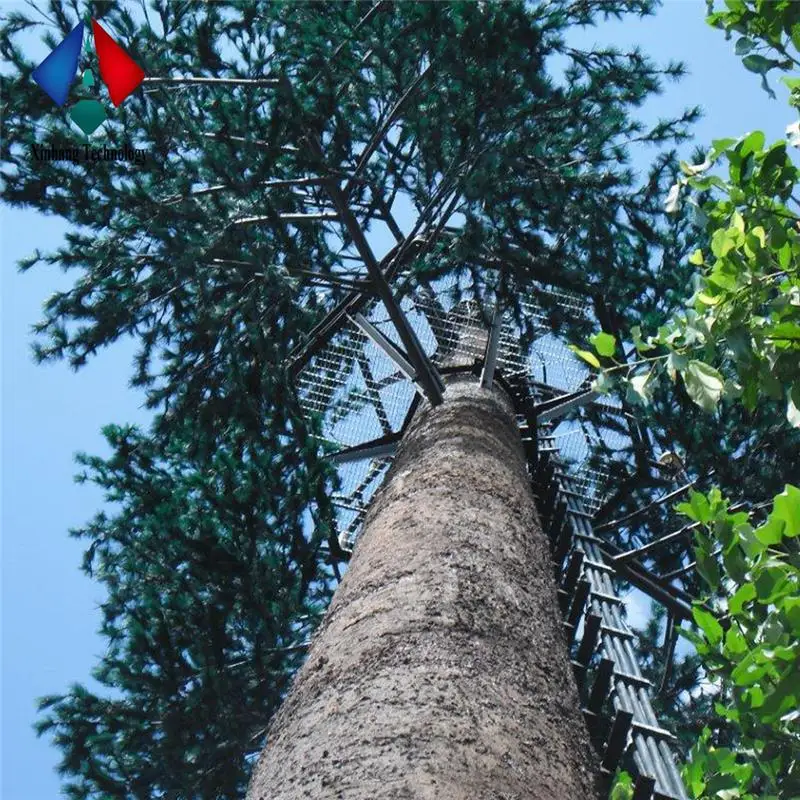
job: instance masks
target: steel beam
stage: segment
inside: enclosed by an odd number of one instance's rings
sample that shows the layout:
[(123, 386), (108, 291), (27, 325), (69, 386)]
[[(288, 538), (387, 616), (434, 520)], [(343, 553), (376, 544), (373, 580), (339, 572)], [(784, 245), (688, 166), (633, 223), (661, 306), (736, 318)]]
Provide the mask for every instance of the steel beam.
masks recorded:
[(157, 85), (200, 85), (223, 86), (248, 86), (253, 87), (264, 86), (278, 86), (281, 82), (279, 78), (224, 78), (187, 76), (189, 77), (144, 77), (143, 83), (150, 86)]
[(592, 389), (584, 389), (565, 395), (554, 398), (537, 405), (534, 410), (536, 415), (537, 422), (549, 422), (562, 416), (569, 411), (575, 408), (580, 407), (594, 401), (600, 395)]
[(652, 573), (636, 561), (616, 561), (613, 555), (609, 552), (608, 545), (604, 543), (599, 548), (603, 556), (617, 571), (621, 577), (625, 578), (628, 582), (665, 606), (680, 619), (692, 620), (692, 597), (676, 587), (670, 585), (665, 581)]
[(493, 313), (493, 316), (485, 351), (483, 368), (481, 376), (481, 386), (485, 389), (491, 389), (493, 383), (502, 326), (502, 315), (499, 302), (498, 300)]
[(618, 709), (614, 719), (602, 763), (602, 767), (609, 772), (613, 772), (616, 768), (622, 754), (627, 746), (628, 735), (632, 725), (633, 717), (632, 713), (622, 709)]
[(399, 432), (389, 436), (385, 436), (357, 446), (348, 448), (331, 456), (331, 461), (337, 464), (341, 464), (368, 458), (374, 459), (381, 458), (385, 458), (394, 455), (401, 437)]
[(417, 380), (417, 373), (414, 367), (403, 352), (381, 331), (371, 323), (359, 312), (350, 317), (351, 321), (389, 357), (406, 377), (416, 384)]
[(595, 527), (595, 532), (607, 531), (621, 526), (645, 513), (651, 509), (681, 495), (696, 485), (698, 479), (694, 479), (688, 483), (657, 499), (646, 506), (635, 510), (617, 520), (613, 520), (606, 523), (600, 524)]

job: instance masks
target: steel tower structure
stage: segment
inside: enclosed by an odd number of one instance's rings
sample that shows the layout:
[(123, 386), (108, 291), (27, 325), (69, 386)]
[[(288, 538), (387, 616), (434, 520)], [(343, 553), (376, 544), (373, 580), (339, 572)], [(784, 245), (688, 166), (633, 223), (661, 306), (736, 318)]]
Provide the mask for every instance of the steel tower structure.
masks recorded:
[[(309, 292), (336, 288), (336, 301), (284, 366), (305, 415), (318, 421), (341, 479), (336, 530), (328, 550), (334, 568), (356, 545), (366, 509), (385, 476), (397, 445), (422, 399), (435, 406), (448, 400), (444, 375), (467, 371), (486, 388), (497, 382), (512, 397), (543, 526), (551, 541), (553, 565), (586, 722), (606, 775), (611, 776), (627, 751), (637, 770), (636, 799), (687, 800), (671, 748), (672, 734), (660, 726), (651, 706), (651, 683), (642, 676), (633, 647), (635, 635), (625, 622), (622, 584), (631, 584), (668, 608), (671, 630), (691, 616), (692, 597), (680, 583), (682, 575), (659, 575), (649, 557), (656, 549), (686, 537), (686, 529), (623, 552), (602, 535), (621, 520), (595, 525), (597, 511), (605, 510), (621, 478), (643, 477), (659, 469), (650, 438), (625, 402), (596, 394), (588, 370), (566, 346), (575, 326), (614, 331), (613, 315), (595, 291), (563, 273), (544, 269), (514, 243), (473, 252), (465, 274), (417, 279), (414, 266), (433, 251), (457, 240), (460, 228), (454, 215), (463, 181), (472, 166), (468, 158), (436, 177), (427, 205), (414, 207), (403, 196), (403, 179), (416, 154), (401, 138), (403, 112), (430, 76), (431, 66), (421, 59), (419, 73), (379, 123), (351, 169), (327, 160), (325, 135), (296, 98), (289, 77), (259, 79), (256, 85), (279, 92), (288, 113), (308, 120), (302, 139), (280, 145), (280, 151), (294, 156), (294, 172), (261, 185), (263, 214), (254, 215), (245, 210), (231, 225), (266, 224), (283, 227), (290, 239), (302, 225), (323, 225), (330, 242), (339, 241), (338, 261), (348, 268), (294, 271)], [(470, 270), (496, 276), (482, 302), (473, 299)], [(208, 138), (275, 150), (275, 144), (222, 133), (207, 133)], [(369, 24), (383, 6), (379, 1), (365, 13), (352, 33)], [(209, 82), (215, 79), (149, 79), (144, 84)], [(513, 294), (523, 315), (510, 312), (505, 301)], [(671, 492), (655, 500), (660, 504), (679, 492)]]
[(499, 306), (487, 321), (475, 301), (457, 300), (464, 288), (455, 281), (438, 281), (436, 285), (415, 289), (392, 301), (420, 344), (429, 378), (430, 394), (402, 344), (385, 302), (366, 292), (353, 298), (347, 312), (333, 316), (297, 355), (290, 368), (303, 410), (309, 415), (319, 415), (341, 480), (341, 491), (334, 499), (338, 509), (338, 547), (348, 552), (355, 546), (367, 507), (386, 474), (395, 449), (423, 396), (430, 403), (446, 402), (442, 376), (457, 371), (469, 372), (485, 387), (497, 381), (513, 399), (541, 518), (551, 543), (554, 570), (577, 681), (582, 694), (584, 716), (604, 771), (611, 776), (629, 747), (638, 772), (636, 798), (687, 798), (671, 751), (672, 734), (659, 725), (650, 702), (650, 682), (642, 676), (633, 647), (634, 634), (625, 621), (619, 580), (626, 581), (667, 606), (673, 621), (691, 618), (691, 596), (645, 566), (634, 552), (621, 552), (593, 529), (593, 516), (611, 493), (610, 476), (623, 468), (635, 473), (637, 459), (650, 462), (648, 438), (624, 404), (593, 392), (588, 372), (550, 323), (552, 306), (596, 322), (598, 304), (590, 298), (552, 285), (536, 285), (522, 304), (536, 332), (530, 347), (522, 347), (519, 327)]

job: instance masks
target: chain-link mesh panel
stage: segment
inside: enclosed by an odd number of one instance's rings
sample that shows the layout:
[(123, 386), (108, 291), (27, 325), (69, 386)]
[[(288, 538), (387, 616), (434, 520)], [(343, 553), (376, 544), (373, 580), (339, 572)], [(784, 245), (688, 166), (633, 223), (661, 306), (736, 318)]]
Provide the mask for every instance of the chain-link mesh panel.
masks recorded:
[[(582, 496), (584, 507), (591, 513), (597, 512), (614, 489), (609, 478), (611, 464), (618, 464), (617, 475), (621, 471), (630, 472), (636, 467), (633, 462), (628, 434), (620, 430), (619, 424), (622, 413), (621, 403), (613, 398), (601, 397), (596, 403), (603, 409), (601, 414), (595, 408), (590, 421), (587, 408), (578, 409), (554, 428), (554, 433), (548, 437), (547, 447), (556, 449), (563, 468), (568, 475), (572, 486)], [(603, 423), (617, 421), (615, 426)]]

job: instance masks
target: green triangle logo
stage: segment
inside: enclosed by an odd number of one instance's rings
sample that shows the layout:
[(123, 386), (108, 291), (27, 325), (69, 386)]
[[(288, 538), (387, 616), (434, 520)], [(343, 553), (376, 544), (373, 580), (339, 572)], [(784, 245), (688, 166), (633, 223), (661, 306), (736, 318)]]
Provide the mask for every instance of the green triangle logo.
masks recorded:
[(105, 110), (103, 106), (99, 101), (90, 99), (82, 99), (73, 106), (70, 111), (70, 116), (72, 120), (84, 133), (88, 137), (103, 124), (107, 118)]

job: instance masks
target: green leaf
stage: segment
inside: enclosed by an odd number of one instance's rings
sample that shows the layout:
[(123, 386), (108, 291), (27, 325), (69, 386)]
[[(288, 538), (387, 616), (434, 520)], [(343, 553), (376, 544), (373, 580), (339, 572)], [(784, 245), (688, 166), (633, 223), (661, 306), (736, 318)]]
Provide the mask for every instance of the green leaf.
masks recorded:
[(765, 696), (763, 690), (758, 686), (753, 686), (746, 692), (747, 701), (751, 708), (757, 708), (763, 705)]
[[(754, 252), (758, 252), (758, 248), (764, 249), (767, 245), (767, 239), (766, 232), (762, 226), (756, 226), (748, 233), (748, 244)], [(753, 237), (754, 241), (752, 243), (749, 241), (750, 237)]]
[(713, 235), (711, 241), (711, 248), (713, 255), (720, 259), (724, 258), (727, 254), (737, 246), (736, 228), (719, 228)]
[(697, 292), (697, 299), (702, 305), (711, 306), (717, 305), (720, 301), (721, 298), (718, 296), (713, 296), (703, 292)]
[(692, 511), (692, 518), (704, 524), (710, 521), (713, 516), (711, 508), (708, 499), (703, 493), (692, 490), (690, 497), (690, 504)]
[(773, 68), (780, 65), (779, 61), (755, 54), (743, 57), (742, 61), (745, 67), (752, 72), (763, 75), (768, 71)]
[[(758, 152), (763, 149), (765, 142), (765, 135), (761, 130), (757, 130), (750, 133), (744, 138), (740, 147), (740, 154), (743, 158), (752, 153)], [(744, 227), (743, 221), (741, 217), (738, 213), (734, 216), (738, 216), (740, 222), (739, 229), (743, 231)]]
[(791, 163), (788, 159), (786, 149), (786, 142), (780, 141), (771, 146), (763, 160), (759, 175), (761, 191), (771, 195), (782, 188), (783, 178), (788, 168), (791, 168)]
[(754, 530), (754, 535), (760, 542), (767, 546), (778, 544), (781, 542), (784, 536), (784, 522), (773, 516), (771, 516), (766, 522)]
[(758, 600), (762, 605), (767, 605), (775, 601), (786, 587), (788, 578), (788, 567), (782, 564), (774, 563), (772, 565), (761, 570), (754, 580)]
[(601, 356), (607, 357), (611, 357), (614, 355), (616, 348), (616, 341), (613, 335), (601, 331), (590, 337), (590, 342)]
[(788, 268), (792, 261), (793, 254), (791, 244), (787, 241), (778, 251), (778, 264), (784, 269)]
[(700, 740), (693, 749), (691, 760), (683, 766), (683, 777), (687, 785), (691, 789), (692, 797), (699, 797), (703, 792), (705, 787), (705, 783), (704, 779), (706, 762), (706, 755), (704, 751), (704, 741)]
[(574, 345), (568, 345), (568, 348), (578, 356), (592, 366), (599, 369), (601, 365), (598, 359), (592, 352), (581, 349)]
[(716, 591), (720, 584), (721, 578), (719, 566), (715, 557), (700, 547), (695, 550), (696, 562), (696, 569), (701, 576), (712, 589)]
[(683, 373), (684, 382), (687, 392), (692, 400), (703, 409), (709, 412), (713, 411), (719, 402), (723, 391), (724, 381), (719, 372), (712, 367), (698, 360), (690, 360), (686, 369)]
[(689, 256), (688, 261), (691, 264), (699, 266), (703, 265), (704, 261), (703, 253), (702, 249), (698, 248)]
[(763, 552), (767, 547), (755, 536), (753, 526), (747, 523), (735, 526), (735, 531), (739, 539), (739, 544), (749, 558), (753, 559)]
[(729, 708), (716, 701), (714, 707), (717, 714), (724, 718), (735, 722), (739, 720), (739, 714), (737, 708)]
[(749, 602), (756, 597), (756, 591), (755, 586), (751, 583), (745, 583), (732, 595), (728, 602), (728, 608), (730, 613), (736, 616), (741, 614), (745, 603)]
[(795, 537), (800, 535), (800, 489), (794, 486), (787, 484), (782, 492), (774, 498), (774, 508), (770, 517), (782, 521), (785, 525), (784, 535), (790, 537)]
[(686, 368), (688, 364), (688, 358), (685, 356), (673, 351), (669, 354), (666, 365), (667, 373), (673, 381), (677, 381), (677, 376), (679, 372), (683, 372)]
[(718, 645), (722, 640), (724, 632), (722, 627), (713, 614), (695, 605), (692, 610), (692, 614), (696, 624), (700, 627), (709, 643), (713, 646)]
[(731, 673), (731, 677), (736, 684), (740, 686), (749, 686), (758, 682), (767, 672), (767, 666), (757, 663), (756, 658), (756, 650), (746, 655)]
[(642, 339), (641, 328), (637, 325), (631, 327), (631, 334), (633, 342), (637, 352), (642, 353), (647, 352), (655, 348), (655, 345), (648, 343)]
[(774, 326), (767, 331), (766, 335), (768, 339), (783, 340), (800, 341), (800, 325), (793, 322), (783, 322)]
[(735, 50), (736, 55), (742, 56), (747, 54), (755, 47), (755, 43), (753, 40), (746, 37), (740, 37), (736, 43)]
[(723, 553), (723, 563), (729, 577), (739, 584), (743, 584), (747, 581), (748, 573), (748, 563), (745, 557), (743, 550), (739, 545), (738, 534), (734, 537), (732, 546)]
[(708, 281), (718, 287), (727, 290), (732, 290), (736, 288), (737, 284), (737, 278), (735, 274), (731, 272), (728, 264), (724, 262), (718, 262), (708, 277)]
[(785, 614), (794, 633), (800, 635), (800, 597), (788, 597), (783, 600), (782, 609)]
[(735, 800), (741, 797), (741, 793), (737, 787), (738, 781), (734, 775), (723, 772), (716, 775), (710, 779), (706, 787), (706, 791), (708, 795), (716, 800)]
[(609, 800), (632, 800), (634, 791), (633, 782), (631, 775), (623, 770), (616, 777), (609, 796)]
[(734, 145), (735, 145), (737, 140), (733, 138), (724, 138), (722, 139), (718, 139), (712, 140), (712, 147), (709, 153), (709, 158), (714, 160)]

